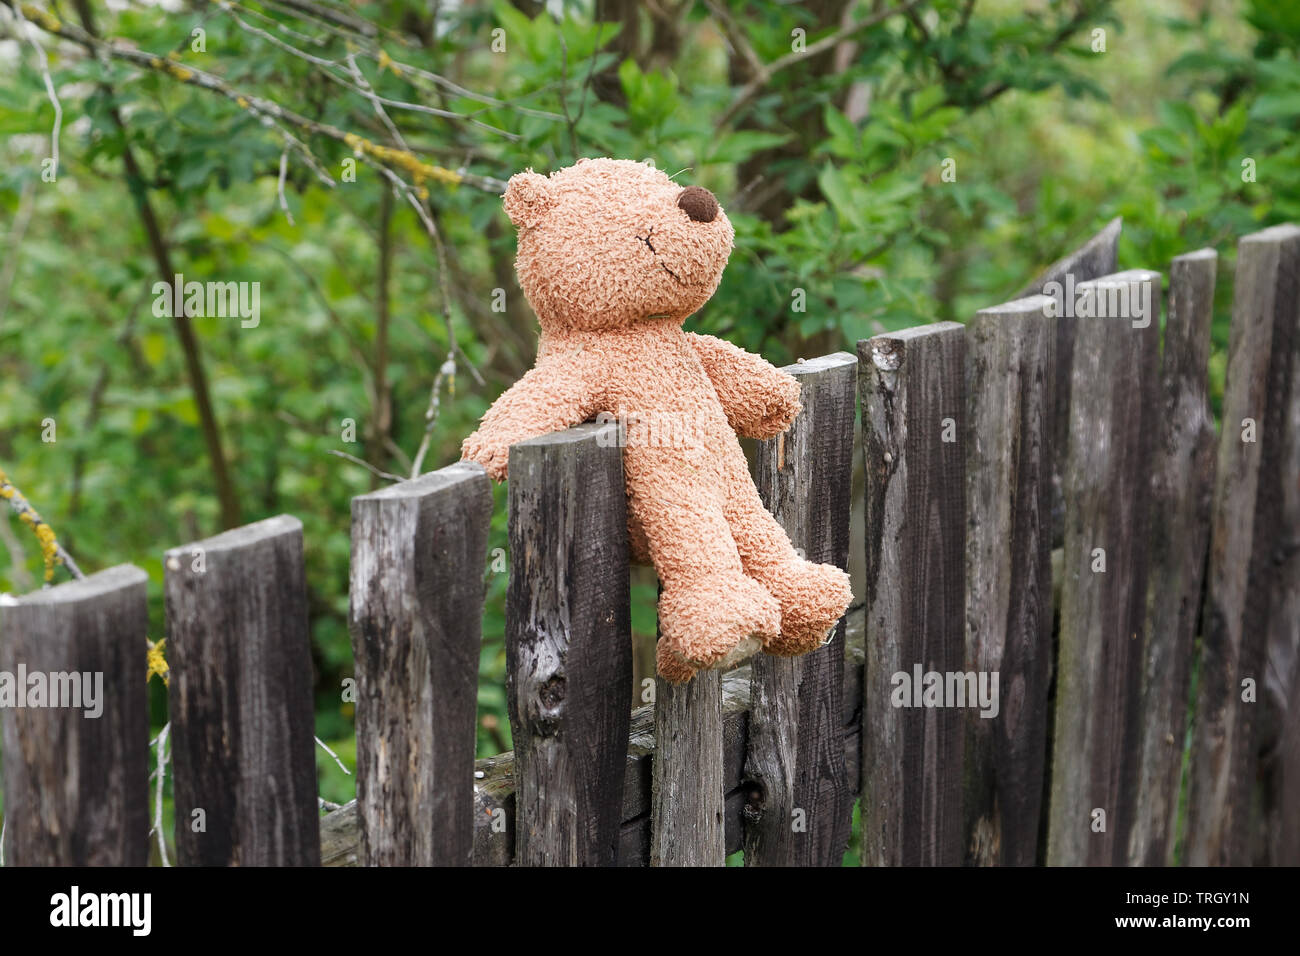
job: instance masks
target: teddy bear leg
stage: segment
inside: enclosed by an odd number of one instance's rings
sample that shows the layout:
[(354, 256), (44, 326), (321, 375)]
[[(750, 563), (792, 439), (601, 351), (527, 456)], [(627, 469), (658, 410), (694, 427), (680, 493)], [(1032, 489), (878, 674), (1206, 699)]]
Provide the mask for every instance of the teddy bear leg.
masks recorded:
[(672, 682), (687, 680), (699, 669), (725, 669), (743, 661), (779, 635), (781, 610), (776, 599), (751, 577), (746, 576), (720, 502), (700, 501), (695, 494), (673, 494), (669, 482), (646, 481), (648, 494), (633, 494), (630, 502), (645, 533), (653, 561), (663, 585), (658, 606), (661, 637), (657, 653), (659, 673)]
[(756, 489), (750, 484), (748, 489), (741, 488), (728, 503), (727, 516), (746, 574), (758, 582), (777, 599), (781, 609), (781, 627), (778, 635), (764, 642), (764, 651), (779, 656), (793, 656), (811, 651), (825, 642), (852, 600), (849, 575), (836, 566), (808, 561), (798, 555), (782, 527), (763, 506)]

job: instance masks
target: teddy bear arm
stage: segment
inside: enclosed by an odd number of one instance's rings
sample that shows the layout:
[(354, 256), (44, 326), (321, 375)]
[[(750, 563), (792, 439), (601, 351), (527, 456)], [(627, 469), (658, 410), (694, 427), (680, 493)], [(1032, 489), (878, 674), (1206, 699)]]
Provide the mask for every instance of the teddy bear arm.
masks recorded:
[(479, 462), (494, 479), (501, 480), (506, 476), (509, 448), (515, 443), (564, 429), (584, 421), (594, 413), (597, 398), (590, 388), (589, 371), (581, 361), (544, 361), (532, 369), (497, 399), (484, 415), (478, 429), (462, 442), (462, 458)]
[(688, 338), (712, 383), (732, 428), (743, 438), (770, 439), (787, 430), (802, 409), (799, 399), (800, 386), (797, 380), (776, 368), (762, 358), (725, 341), (712, 336), (689, 333)]

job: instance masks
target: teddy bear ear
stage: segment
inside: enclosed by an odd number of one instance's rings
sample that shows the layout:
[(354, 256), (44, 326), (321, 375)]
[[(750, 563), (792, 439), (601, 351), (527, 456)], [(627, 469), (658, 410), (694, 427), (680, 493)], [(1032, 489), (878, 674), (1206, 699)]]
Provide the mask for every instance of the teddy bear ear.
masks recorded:
[(545, 177), (530, 170), (513, 175), (508, 182), (504, 197), (504, 208), (512, 223), (518, 228), (530, 228), (540, 223), (554, 203), (549, 180)]

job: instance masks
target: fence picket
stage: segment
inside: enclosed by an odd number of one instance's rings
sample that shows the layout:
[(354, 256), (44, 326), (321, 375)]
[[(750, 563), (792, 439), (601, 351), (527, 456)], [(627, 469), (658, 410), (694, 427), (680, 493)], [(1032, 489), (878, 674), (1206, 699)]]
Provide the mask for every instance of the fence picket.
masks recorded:
[[(843, 620), (828, 645), (796, 659), (757, 655), (752, 662), (751, 703), (745, 771), (745, 865), (840, 865), (850, 834), (853, 786), (848, 780), (844, 750), (843, 693), (845, 648)], [(784, 368), (801, 382), (802, 412), (787, 434), (760, 444), (754, 478), (765, 503), (808, 560), (847, 566), (857, 359), (849, 353), (835, 353)]]
[(723, 757), (722, 675), (717, 671), (700, 671), (688, 682), (676, 686), (657, 676), (654, 715), (655, 750), (652, 762), (651, 866), (723, 866), (726, 855), (726, 792)]
[[(1287, 408), (1296, 389), (1293, 380), (1300, 305), (1300, 228), (1287, 224), (1242, 237), (1238, 247), (1230, 344), (1214, 493), (1195, 734), (1188, 792), (1187, 862), (1194, 865), (1245, 865), (1251, 861), (1251, 813), (1261, 727), (1257, 708), (1266, 707), (1270, 696), (1265, 670), (1274, 636), (1278, 650), (1295, 647), (1297, 620), (1275, 619), (1276, 631), (1270, 636), (1270, 604), (1280, 612), (1295, 605), (1295, 547), (1300, 534), (1295, 507), (1295, 472), (1283, 471), (1288, 457), (1294, 459), (1294, 409)], [(1280, 700), (1290, 685), (1284, 674), (1277, 691)], [(1254, 695), (1242, 682), (1253, 681)]]
[(511, 576), (507, 601), (508, 694), (516, 760), (516, 863), (522, 865), (613, 865), (618, 858), (627, 738), (631, 708), (631, 642), (625, 490), (617, 423), (580, 426), (511, 446), (509, 466)]
[(979, 312), (967, 326), (966, 384), (971, 418), (967, 432), (966, 539), (966, 671), (998, 678), (998, 713), (985, 718), (978, 709), (967, 710), (965, 750), (964, 839), (966, 861), (978, 865), (1033, 865), (1036, 861), (1041, 811), (1052, 646), (1051, 493), (1056, 327), (1045, 296), (1032, 296)]
[[(0, 604), (0, 672), (10, 676), (25, 705), (9, 702), (0, 708), (6, 822), (4, 859), (8, 866), (145, 866), (148, 861), (148, 729), (145, 656), (147, 623), (146, 573), (131, 565), (122, 565)], [(30, 686), (20, 675), (44, 675), (47, 695), (39, 706), (27, 706)]]
[(1161, 374), (1162, 412), (1146, 439), (1153, 447), (1150, 523), (1151, 571), (1149, 576), (1139, 721), (1140, 744), (1135, 821), (1128, 850), (1129, 864), (1163, 866), (1172, 862), (1186, 724), (1190, 676), (1208, 538), (1210, 499), (1213, 487), (1215, 431), (1209, 405), (1207, 375), (1217, 258), (1213, 250), (1205, 249), (1175, 258), (1171, 266)]
[(305, 866), (320, 863), (319, 818), (313, 728), (314, 714), (301, 522), (283, 514), (166, 552), (164, 585), (171, 674), (169, 702), (171, 712), (177, 852), (181, 865)]
[(1084, 284), (1096, 297), (1095, 315), (1078, 319), (1071, 376), (1069, 445), (1064, 472), (1065, 529), (1047, 860), (1052, 865), (1118, 865), (1126, 860), (1128, 835), (1136, 815), (1137, 728), (1148, 565), (1147, 519), (1150, 500), (1151, 439), (1157, 414), (1160, 274), (1136, 269)]
[(961, 780), (964, 722), (961, 709), (925, 706), (916, 699), (896, 708), (894, 675), (902, 674), (910, 691), (914, 671), (958, 672), (964, 668), (965, 403), (964, 390), (965, 328), (958, 323), (944, 322), (867, 339), (858, 343), (866, 484), (866, 660), (863, 691), (862, 822), (863, 863), (870, 865), (958, 864), (963, 862)]
[(475, 809), (473, 773), (485, 560), (493, 500), (489, 478), (477, 464), (461, 463), (353, 499), (350, 620), (357, 682), (357, 800), (362, 833), (361, 850), (365, 865), (469, 865), (474, 841)]

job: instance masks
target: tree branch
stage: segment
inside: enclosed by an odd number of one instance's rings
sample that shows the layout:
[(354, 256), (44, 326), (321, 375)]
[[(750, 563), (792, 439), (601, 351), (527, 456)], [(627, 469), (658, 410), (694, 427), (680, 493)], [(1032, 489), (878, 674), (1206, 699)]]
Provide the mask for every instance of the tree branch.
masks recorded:
[[(372, 167), (401, 171), (410, 176), (416, 187), (432, 182), (448, 185), (461, 184), (490, 193), (502, 194), (506, 183), (496, 178), (458, 171), (426, 163), (408, 151), (386, 147), (327, 123), (318, 122), (265, 98), (241, 92), (216, 75), (123, 44), (107, 41), (73, 24), (67, 23), (32, 5), (24, 3), (21, 8), (27, 18), (46, 32), (79, 44), (98, 54), (167, 76), (178, 82), (222, 96), (258, 119), (289, 126), (308, 134), (321, 136), (344, 144)], [(10, 6), (18, 0), (3, 0)]]
[(758, 97), (766, 86), (777, 73), (793, 65), (833, 48), (843, 41), (896, 15), (904, 13), (919, 5), (924, 0), (907, 0), (899, 6), (877, 12), (860, 21), (845, 26), (808, 46), (802, 51), (792, 52), (760, 67), (758, 73), (742, 88), (715, 127), (720, 131), (732, 123), (739, 113)]

